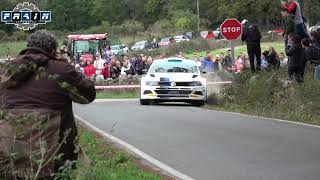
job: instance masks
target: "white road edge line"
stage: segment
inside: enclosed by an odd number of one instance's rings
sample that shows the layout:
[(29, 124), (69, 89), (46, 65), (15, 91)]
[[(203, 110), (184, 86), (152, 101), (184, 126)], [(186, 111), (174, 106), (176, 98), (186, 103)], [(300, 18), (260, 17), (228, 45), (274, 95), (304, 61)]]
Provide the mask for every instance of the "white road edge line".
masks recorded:
[(214, 111), (222, 113), (237, 115), (246, 116), (246, 117), (259, 118), (261, 119), (274, 121), (283, 123), (292, 124), (303, 126), (315, 128), (319, 128), (320, 130), (320, 126), (316, 125), (309, 124), (305, 123), (298, 122), (286, 120), (284, 120), (273, 118), (264, 117), (260, 116), (250, 115), (234, 112), (222, 111), (214, 110), (206, 109), (209, 111)]
[(167, 173), (173, 176), (182, 180), (196, 180), (178, 171), (163, 163), (147, 154), (131, 145), (122, 140), (115, 137), (96, 127), (89, 122), (85, 120), (79, 116), (75, 114), (74, 117), (83, 123), (87, 126), (101, 135), (114, 142), (120, 145), (126, 149), (152, 164), (157, 167), (161, 169)]

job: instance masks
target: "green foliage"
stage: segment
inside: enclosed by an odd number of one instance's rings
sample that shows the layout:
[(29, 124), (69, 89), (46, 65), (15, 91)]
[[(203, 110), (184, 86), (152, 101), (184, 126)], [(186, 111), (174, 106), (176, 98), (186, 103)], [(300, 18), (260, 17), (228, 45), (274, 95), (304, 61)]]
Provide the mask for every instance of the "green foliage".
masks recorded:
[[(125, 22), (138, 21), (142, 24), (142, 30), (153, 27), (160, 19), (168, 19), (170, 24), (174, 25), (174, 31), (193, 30), (197, 27), (197, 8), (195, 0), (102, 0), (94, 0), (90, 1), (84, 0), (29, 0), (37, 5), (40, 9), (51, 10), (53, 14), (53, 18), (52, 22), (42, 26), (40, 26), (50, 30), (70, 31), (77, 32), (83, 29), (90, 29), (96, 32), (100, 31), (111, 30), (105, 27), (104, 22), (109, 22), (108, 26), (115, 26), (113, 33), (123, 30), (120, 26)], [(214, 28), (218, 27), (221, 22), (227, 18), (237, 18), (241, 20), (245, 18), (253, 22), (256, 22), (264, 28), (280, 27), (282, 19), (280, 13), (279, 0), (272, 0), (268, 1), (260, 0), (199, 0), (201, 25), (202, 29)], [(316, 0), (305, 0), (301, 3), (304, 14), (311, 25), (319, 22), (320, 16), (319, 12), (320, 8), (320, 1)], [(11, 10), (16, 4), (22, 2), (18, 0), (3, 0), (0, 5), (1, 10)], [(10, 34), (15, 30), (14, 26), (1, 23), (0, 29)], [(136, 23), (130, 23), (126, 25), (135, 25)], [(101, 29), (97, 27), (102, 25)]]
[(251, 114), (260, 115), (268, 117), (304, 122), (314, 124), (320, 124), (320, 115), (318, 110), (320, 107), (320, 92), (315, 90), (320, 88), (320, 82), (313, 78), (312, 68), (308, 68), (306, 72), (305, 80), (304, 84), (300, 84), (288, 81), (286, 69), (282, 69), (278, 71), (266, 72), (262, 72), (254, 76), (248, 71), (236, 77), (236, 81), (232, 87), (225, 90), (223, 93), (226, 103), (222, 106), (225, 110), (241, 112)]
[(160, 39), (161, 36), (167, 36), (171, 34), (169, 33), (171, 33), (173, 29), (173, 25), (172, 24), (169, 20), (165, 19), (163, 19), (156, 21), (150, 28), (150, 29), (157, 37), (158, 35)]
[(77, 179), (84, 180), (90, 179), (105, 180), (103, 179), (114, 180), (124, 179), (127, 180), (159, 180), (162, 178), (158, 175), (153, 173), (148, 173), (143, 171), (136, 166), (132, 161), (127, 154), (114, 150), (106, 143), (104, 139), (95, 136), (91, 133), (84, 130), (85, 129), (80, 129), (80, 137), (79, 141), (81, 146), (86, 154), (92, 162), (90, 165), (85, 165), (79, 161), (78, 165), (78, 169), (73, 173), (73, 179)]
[(196, 30), (197, 26), (197, 16), (195, 15), (191, 12), (187, 10), (176, 10), (171, 13), (172, 18), (171, 18), (173, 23), (176, 30), (181, 31), (190, 31)]
[(136, 32), (141, 32), (145, 29), (144, 28), (143, 24), (138, 21), (132, 20), (126, 20), (122, 25), (122, 27), (124, 35), (129, 36), (134, 36), (138, 33)]

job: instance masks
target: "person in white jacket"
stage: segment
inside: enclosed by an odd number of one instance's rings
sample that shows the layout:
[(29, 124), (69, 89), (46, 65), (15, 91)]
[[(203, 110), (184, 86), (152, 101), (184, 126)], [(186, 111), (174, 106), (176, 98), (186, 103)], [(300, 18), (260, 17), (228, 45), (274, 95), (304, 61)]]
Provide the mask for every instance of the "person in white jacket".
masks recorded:
[(96, 58), (94, 62), (94, 67), (96, 70), (96, 75), (100, 75), (103, 68), (104, 68), (105, 60), (103, 60), (100, 53), (97, 53), (96, 56)]

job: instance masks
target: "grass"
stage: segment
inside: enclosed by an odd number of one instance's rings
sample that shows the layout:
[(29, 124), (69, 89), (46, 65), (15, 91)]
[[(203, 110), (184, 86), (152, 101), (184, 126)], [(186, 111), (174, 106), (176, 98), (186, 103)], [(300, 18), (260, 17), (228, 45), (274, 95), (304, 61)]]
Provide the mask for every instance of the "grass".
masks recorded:
[[(265, 50), (267, 50), (269, 46), (273, 46), (278, 53), (283, 52), (284, 54), (284, 43), (282, 42), (269, 42), (267, 43), (262, 43), (261, 45), (262, 53)], [(246, 46), (244, 45), (240, 46), (237, 46), (235, 49), (235, 57), (240, 53), (248, 52), (247, 51)], [(214, 50), (213, 49), (212, 54), (215, 55), (222, 53), (226, 54), (228, 48), (224, 48), (222, 49)], [(198, 56), (198, 57), (202, 56), (205, 57), (206, 52), (204, 51), (200, 51), (202, 52), (195, 52)], [(185, 55), (189, 58), (192, 59), (193, 55), (193, 53), (192, 53)]]
[(246, 72), (236, 77), (234, 84), (229, 88), (225, 89), (221, 94), (221, 95), (225, 102), (214, 105), (208, 105), (207, 108), (233, 112), (239, 112), (241, 113), (288, 120), (306, 123), (320, 125), (320, 90), (320, 82), (314, 79), (311, 66), (306, 71), (305, 81), (304, 84), (299, 84), (295, 82), (291, 82), (287, 80), (287, 70), (283, 69), (275, 72), (261, 72), (253, 78), (253, 76), (250, 72)]
[(100, 180), (158, 180), (162, 179), (160, 175), (150, 170), (143, 170), (138, 167), (138, 165), (133, 162), (134, 160), (127, 154), (118, 150), (113, 149), (106, 141), (106, 140), (98, 136), (84, 128), (80, 128), (79, 131), (80, 137), (79, 142), (81, 147), (85, 153), (92, 162), (86, 164), (80, 161), (77, 166), (79, 167), (72, 174), (72, 179), (85, 180), (89, 179)]
[(126, 91), (123, 90), (119, 91), (112, 91), (98, 92), (96, 98), (97, 99), (135, 99), (139, 98), (139, 92), (134, 90)]

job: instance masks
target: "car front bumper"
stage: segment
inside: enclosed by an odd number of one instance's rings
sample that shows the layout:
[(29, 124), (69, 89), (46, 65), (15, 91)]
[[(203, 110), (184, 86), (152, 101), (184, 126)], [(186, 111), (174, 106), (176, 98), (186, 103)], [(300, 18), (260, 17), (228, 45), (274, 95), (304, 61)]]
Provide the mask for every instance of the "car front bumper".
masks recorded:
[(172, 101), (179, 101), (206, 100), (206, 91), (205, 87), (201, 86), (196, 86), (192, 87), (188, 86), (184, 87), (173, 87), (153, 86), (142, 86), (141, 89), (141, 99), (157, 100)]

